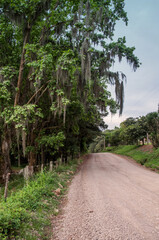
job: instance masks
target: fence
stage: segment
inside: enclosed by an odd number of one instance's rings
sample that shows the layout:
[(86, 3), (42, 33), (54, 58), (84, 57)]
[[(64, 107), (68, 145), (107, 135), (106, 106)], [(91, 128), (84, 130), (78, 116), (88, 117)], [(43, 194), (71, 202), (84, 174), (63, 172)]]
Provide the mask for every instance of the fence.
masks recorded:
[(44, 166), (44, 164), (33, 166), (28, 166), (28, 165), (24, 168), (20, 170), (18, 174), (22, 174), (27, 181), (31, 176), (33, 176), (34, 173), (42, 171), (40, 172), (43, 172), (44, 168), (46, 168), (50, 171), (54, 171), (52, 170), (55, 169), (61, 164), (61, 160), (60, 159), (54, 162), (52, 161), (51, 160), (49, 164), (45, 164)]
[[(23, 175), (25, 180), (28, 181), (28, 179), (32, 176), (33, 176), (34, 173), (39, 172), (43, 172), (45, 167), (50, 171), (54, 171), (52, 170), (55, 169), (60, 165), (61, 165), (61, 159), (58, 159), (58, 160), (54, 162), (52, 161), (51, 160), (49, 164), (45, 164), (45, 165), (43, 164), (34, 166), (30, 166), (28, 165), (24, 168), (22, 169), (17, 173), (16, 174)], [(4, 198), (6, 202), (8, 191), (9, 178), (11, 174), (11, 173), (8, 173), (5, 178), (5, 183)], [(16, 173), (13, 173), (14, 174)]]

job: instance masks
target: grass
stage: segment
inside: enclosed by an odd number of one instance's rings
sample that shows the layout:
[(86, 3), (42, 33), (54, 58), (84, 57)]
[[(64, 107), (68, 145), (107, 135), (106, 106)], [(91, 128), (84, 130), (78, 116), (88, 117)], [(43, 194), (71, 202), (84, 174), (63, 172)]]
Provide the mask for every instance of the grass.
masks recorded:
[[(15, 193), (16, 191), (21, 189), (23, 188), (25, 184), (24, 177), (20, 175), (14, 175), (10, 177), (10, 179), (8, 189), (8, 197)], [(1, 186), (0, 191), (0, 202), (3, 199), (4, 187), (5, 186)]]
[[(50, 239), (49, 233), (48, 229), (51, 224), (51, 215), (57, 215), (57, 210), (62, 197), (67, 189), (67, 182), (71, 177), (76, 170), (78, 165), (76, 160), (66, 165), (59, 166), (55, 171), (49, 172), (45, 171), (36, 175), (27, 183), (19, 176), (9, 182), (9, 196), (6, 203), (1, 196), (0, 203), (0, 240), (8, 240), (12, 239), (21, 240), (34, 240), (41, 239), (46, 240)], [(55, 191), (57, 188), (61, 188), (61, 194), (57, 195)], [(3, 192), (3, 187), (0, 191)]]
[(153, 151), (151, 152), (144, 152), (140, 150), (140, 146), (132, 145), (123, 145), (125, 146), (112, 147), (106, 148), (106, 151), (112, 152), (118, 154), (128, 156), (132, 158), (137, 162), (147, 167), (155, 170), (159, 170), (159, 149), (153, 149)]

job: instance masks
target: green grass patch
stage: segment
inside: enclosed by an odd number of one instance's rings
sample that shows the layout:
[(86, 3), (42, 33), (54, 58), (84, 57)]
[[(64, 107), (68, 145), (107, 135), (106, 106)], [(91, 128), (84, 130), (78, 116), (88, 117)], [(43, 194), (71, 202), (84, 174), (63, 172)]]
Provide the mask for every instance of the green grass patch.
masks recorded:
[[(36, 175), (26, 183), (27, 182), (19, 183), (23, 181), (21, 180), (15, 179), (15, 181), (11, 180), (9, 184), (10, 188), (9, 190), (10, 194), (6, 203), (1, 196), (0, 205), (0, 239), (5, 240), (14, 239), (18, 240), (22, 239), (29, 240), (46, 239), (50, 239), (49, 232), (50, 231), (46, 231), (49, 225), (51, 225), (50, 220), (50, 215), (57, 214), (57, 209), (59, 205), (61, 197), (65, 192), (67, 188), (67, 180), (69, 180), (77, 168), (77, 162), (72, 162), (71, 164), (59, 166), (55, 171), (49, 172), (45, 171)], [(60, 195), (55, 194), (55, 190), (58, 188), (62, 189)], [(10, 190), (13, 186), (14, 191)]]
[(128, 156), (132, 158), (142, 165), (144, 165), (149, 168), (159, 170), (159, 149), (153, 149), (152, 152), (145, 152), (141, 150), (140, 151), (140, 146), (132, 145), (123, 145), (125, 146), (112, 147), (106, 148), (106, 151), (111, 152), (122, 155)]
[[(24, 177), (21, 175), (14, 175), (14, 174), (10, 176), (10, 179), (8, 189), (8, 197), (12, 195), (18, 191), (16, 190), (18, 190), (22, 189), (25, 185)], [(4, 192), (4, 188), (3, 184), (0, 188), (0, 203), (3, 199)]]
[(128, 155), (126, 154), (130, 155), (128, 154), (132, 152), (132, 151), (137, 149), (139, 147), (135, 145), (124, 145), (126, 146), (121, 146), (117, 147), (113, 150), (115, 153), (123, 155)]

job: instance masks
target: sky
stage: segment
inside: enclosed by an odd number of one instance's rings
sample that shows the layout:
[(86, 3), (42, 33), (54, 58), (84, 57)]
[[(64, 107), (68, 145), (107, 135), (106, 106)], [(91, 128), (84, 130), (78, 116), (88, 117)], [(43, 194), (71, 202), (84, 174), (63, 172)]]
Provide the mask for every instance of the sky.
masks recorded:
[[(115, 72), (116, 70), (121, 71), (125, 73), (127, 77), (127, 82), (125, 86), (125, 93), (124, 108), (123, 113), (120, 118), (118, 113), (114, 116), (109, 115), (108, 117), (104, 118), (104, 120), (108, 126), (109, 129), (113, 129), (115, 126), (119, 127), (119, 124), (127, 118), (130, 117), (136, 117), (143, 116), (150, 112), (156, 111), (158, 110), (159, 96), (159, 29), (159, 0), (125, 0), (125, 10), (127, 13), (129, 21), (127, 27), (123, 22), (119, 22), (116, 26), (115, 37), (116, 38), (124, 36), (126, 37), (127, 46), (131, 47), (136, 46), (135, 54), (139, 59), (142, 64), (139, 69), (137, 69), (135, 73), (132, 68), (124, 61), (121, 63), (116, 63), (113, 68)], [(112, 93), (114, 97), (114, 87), (110, 87), (109, 89)]]

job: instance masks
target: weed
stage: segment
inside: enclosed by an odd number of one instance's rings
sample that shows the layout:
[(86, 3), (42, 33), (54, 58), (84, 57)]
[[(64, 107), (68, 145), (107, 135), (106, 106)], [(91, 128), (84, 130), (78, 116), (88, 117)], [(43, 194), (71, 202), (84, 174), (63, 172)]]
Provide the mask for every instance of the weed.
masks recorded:
[(132, 145), (128, 145), (124, 146), (121, 146), (110, 148), (107, 150), (117, 154), (124, 155), (131, 157), (135, 160), (142, 165), (146, 165), (145, 166), (150, 168), (159, 170), (159, 149), (153, 149), (153, 151), (151, 152), (144, 152), (140, 150), (140, 146)]
[[(1, 203), (0, 208), (0, 239), (4, 240), (13, 239), (23, 239), (27, 240), (42, 239), (48, 239), (48, 230), (46, 233), (45, 229), (50, 225), (50, 214), (58, 215), (58, 206), (60, 202), (61, 196), (65, 193), (67, 184), (67, 180), (71, 177), (73, 172), (77, 169), (77, 162), (73, 162), (67, 165), (61, 165), (55, 170), (51, 172), (44, 171), (32, 177), (26, 185), (23, 179), (19, 176), (11, 180), (9, 188), (10, 195), (7, 199), (7, 202), (4, 202), (3, 198), (0, 199)], [(60, 196), (57, 196), (54, 191), (58, 188), (61, 188)]]

